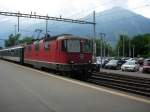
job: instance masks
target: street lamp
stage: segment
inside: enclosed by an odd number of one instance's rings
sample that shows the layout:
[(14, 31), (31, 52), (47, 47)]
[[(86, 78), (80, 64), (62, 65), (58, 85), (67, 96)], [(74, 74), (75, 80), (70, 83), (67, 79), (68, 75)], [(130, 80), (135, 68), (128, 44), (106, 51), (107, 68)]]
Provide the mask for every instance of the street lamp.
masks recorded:
[(100, 38), (101, 42), (100, 46), (101, 45), (100, 49), (101, 47), (100, 57), (101, 55), (101, 63), (100, 67), (102, 68), (102, 56), (103, 58), (102, 54), (103, 56), (102, 50), (103, 52), (103, 38), (104, 38), (106, 34), (104, 33), (99, 33)]

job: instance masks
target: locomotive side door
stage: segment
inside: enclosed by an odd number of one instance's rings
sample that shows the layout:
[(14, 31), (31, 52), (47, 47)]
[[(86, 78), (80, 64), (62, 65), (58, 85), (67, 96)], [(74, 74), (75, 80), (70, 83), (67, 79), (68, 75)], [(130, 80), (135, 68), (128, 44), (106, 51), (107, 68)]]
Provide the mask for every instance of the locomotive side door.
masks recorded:
[(56, 63), (59, 63), (60, 61), (60, 48), (59, 41), (56, 41), (55, 52), (55, 59)]

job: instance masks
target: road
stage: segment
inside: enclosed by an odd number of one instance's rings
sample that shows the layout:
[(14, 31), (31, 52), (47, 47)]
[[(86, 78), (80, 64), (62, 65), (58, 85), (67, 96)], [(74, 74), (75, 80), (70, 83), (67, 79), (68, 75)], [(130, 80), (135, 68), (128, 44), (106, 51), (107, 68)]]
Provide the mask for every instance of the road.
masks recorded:
[(0, 60), (0, 112), (150, 112), (150, 100), (142, 98), (135, 96), (126, 95), (123, 93), (119, 93), (115, 91), (100, 87), (93, 86), (93, 85), (78, 81), (70, 79), (63, 78), (58, 76), (51, 75), (51, 74), (25, 67), (7, 62)]

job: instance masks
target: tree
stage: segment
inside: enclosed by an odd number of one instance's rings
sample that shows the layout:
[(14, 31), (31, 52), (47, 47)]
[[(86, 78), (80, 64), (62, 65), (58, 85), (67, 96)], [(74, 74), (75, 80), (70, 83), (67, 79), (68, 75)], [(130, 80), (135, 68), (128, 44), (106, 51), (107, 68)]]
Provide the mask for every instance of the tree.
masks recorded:
[(10, 34), (8, 38), (8, 39), (5, 40), (5, 47), (9, 47), (14, 46), (20, 44), (28, 43), (32, 42), (33, 38), (34, 37), (24, 37), (23, 39), (19, 39), (21, 38), (21, 34), (17, 34), (17, 35)]
[(146, 57), (150, 57), (150, 34), (142, 34), (144, 35), (140, 35), (134, 36), (131, 42), (132, 45), (134, 45), (135, 51), (135, 56), (141, 56)]
[(10, 34), (7, 40), (5, 40), (5, 47), (8, 47), (16, 45), (19, 43), (19, 39), (21, 35), (22, 34), (18, 34), (16, 35)]
[(33, 38), (34, 37), (30, 37), (28, 36), (26, 37), (25, 37), (21, 40), (19, 40), (20, 45), (21, 44), (28, 43), (32, 42)]
[[(119, 37), (119, 39), (116, 46), (116, 52), (120, 52), (119, 53), (120, 54), (118, 55), (123, 56), (123, 53), (125, 57), (129, 56), (129, 45), (130, 39), (127, 35), (123, 34), (120, 34)], [(123, 49), (124, 46), (124, 51)], [(118, 50), (119, 50), (120, 51), (118, 51)], [(118, 53), (117, 53), (117, 54), (118, 54)]]
[[(113, 55), (113, 49), (110, 44), (105, 41), (103, 41), (102, 46), (102, 54), (104, 57), (104, 43), (105, 45), (105, 56), (108, 56)], [(99, 39), (97, 39), (95, 40), (96, 44), (96, 56), (101, 56), (101, 40)]]
[(123, 56), (129, 56), (129, 41), (130, 43), (131, 49), (131, 53), (133, 57), (133, 47), (134, 49), (134, 56), (137, 57), (141, 57), (139, 56), (146, 57), (150, 57), (150, 34), (141, 34), (134, 36), (131, 38), (130, 38), (126, 35), (121, 35), (123, 34), (119, 35), (120, 38), (119, 39), (116, 46), (116, 51), (117, 53), (119, 48), (119, 54), (122, 55), (123, 53), (123, 40), (124, 42), (124, 49), (125, 55)]

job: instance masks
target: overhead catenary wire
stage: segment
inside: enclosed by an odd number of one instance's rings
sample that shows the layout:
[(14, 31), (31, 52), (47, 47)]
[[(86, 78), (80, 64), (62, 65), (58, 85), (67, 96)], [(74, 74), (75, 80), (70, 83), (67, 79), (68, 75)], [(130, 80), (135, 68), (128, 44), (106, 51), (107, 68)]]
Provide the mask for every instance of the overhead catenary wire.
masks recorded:
[[(133, 17), (137, 17), (135, 16), (130, 16), (126, 17), (120, 18), (116, 20), (110, 20), (110, 22), (116, 21), (123, 20)], [(141, 8), (150, 6), (150, 5), (146, 4), (146, 5), (135, 7), (137, 8), (132, 8), (135, 9), (141, 9)], [(103, 14), (105, 15), (101, 15), (101, 16), (110, 15), (112, 14)], [(122, 12), (118, 12), (119, 13), (120, 13)], [(116, 14), (117, 12), (116, 10)], [(61, 16), (60, 18), (62, 18)], [(105, 3), (105, 5), (106, 5), (106, 4)], [(19, 13), (20, 13), (20, 12), (19, 11)], [(35, 15), (36, 15), (36, 14), (35, 13)], [(69, 18), (69, 20), (70, 20), (70, 19)], [(58, 19), (58, 21), (59, 21), (59, 20)]]
[[(48, 20), (59, 21), (71, 23), (84, 24), (94, 25), (93, 26), (93, 37), (94, 35), (93, 40), (93, 45), (95, 45), (96, 28), (95, 13), (94, 11), (93, 16), (94, 14), (93, 18), (93, 22), (80, 20), (75, 19), (71, 19), (59, 17), (54, 17), (46, 15), (47, 16), (39, 15), (35, 14), (37, 13), (33, 14), (32, 13), (30, 14), (23, 13), (17, 12), (19, 13), (14, 12), (10, 12), (0, 11), (0, 15), (7, 16), (13, 16), (18, 18), (18, 31), (19, 33), (19, 29), (20, 25), (19, 27), (20, 22), (19, 24), (20, 17), (24, 18), (28, 18), (41, 19), (46, 20), (46, 37), (47, 35), (47, 30), (48, 24)], [(93, 54), (94, 59), (95, 57), (96, 51), (94, 46), (93, 49), (94, 47)]]
[(9, 16), (19, 17), (30, 18), (40, 19), (49, 20), (60, 21), (72, 23), (85, 24), (95, 24), (97, 23), (86, 21), (74, 19), (63, 18), (61, 17), (62, 18), (57, 17), (53, 17), (49, 16), (45, 15), (47, 16), (39, 15), (35, 15), (23, 13), (17, 12), (19, 13), (14, 12), (10, 12), (0, 11), (0, 15)]
[[(118, 19), (112, 20), (107, 21), (109, 22), (120, 21), (130, 18), (137, 17), (135, 16), (126, 16), (128, 17), (123, 17)], [(149, 7), (150, 5), (149, 4), (145, 4), (147, 5), (144, 5), (132, 8), (133, 9), (140, 9), (144, 7)], [(108, 13), (100, 15), (102, 18), (102, 16), (113, 15), (111, 13)], [(118, 11), (115, 12), (119, 14), (119, 13), (123, 13), (122, 12)], [(55, 27), (60, 26), (57, 24), (58, 25), (55, 24), (54, 23)], [(104, 22), (105, 21), (100, 21), (100, 23)], [(106, 5), (106, 4), (107, 3), (103, 4)], [(98, 24), (98, 23), (97, 22), (97, 24)], [(106, 24), (107, 24), (107, 23), (106, 22)]]
[[(99, 5), (99, 4), (95, 7), (90, 8), (88, 11), (87, 10), (83, 10), (73, 14), (69, 16), (67, 18), (71, 18), (74, 17), (75, 18), (76, 16), (81, 16), (81, 14), (83, 15), (83, 13), (89, 14), (92, 13), (94, 9), (96, 11), (97, 8), (99, 8), (100, 6), (105, 6), (110, 4), (115, 1), (114, 0), (109, 0), (108, 2), (106, 2)], [(77, 19), (84, 19), (80, 17), (80, 18)], [(119, 1), (119, 0), (116, 0), (116, 1)], [(88, 12), (88, 13), (87, 13)]]
[[(115, 20), (110, 20), (109, 22), (120, 21), (120, 20), (122, 21), (122, 20), (125, 20), (129, 18), (137, 17), (137, 16), (127, 16), (127, 17), (123, 17), (118, 19), (115, 19)], [(34, 32), (29, 30), (26, 30), (26, 29), (20, 29), (22, 31), (30, 33), (29, 32)], [(140, 8), (143, 8), (143, 6), (140, 6), (133, 9), (140, 9)], [(105, 14), (100, 16), (109, 15), (109, 14)], [(150, 5), (144, 5), (144, 6), (150, 6)], [(118, 12), (118, 13), (121, 13), (121, 12)], [(101, 24), (103, 21), (101, 21)], [(116, 12), (117, 13), (117, 12)], [(111, 15), (111, 14), (110, 14)], [(111, 40), (112, 41), (112, 40)], [(114, 40), (113, 41), (114, 41)]]

